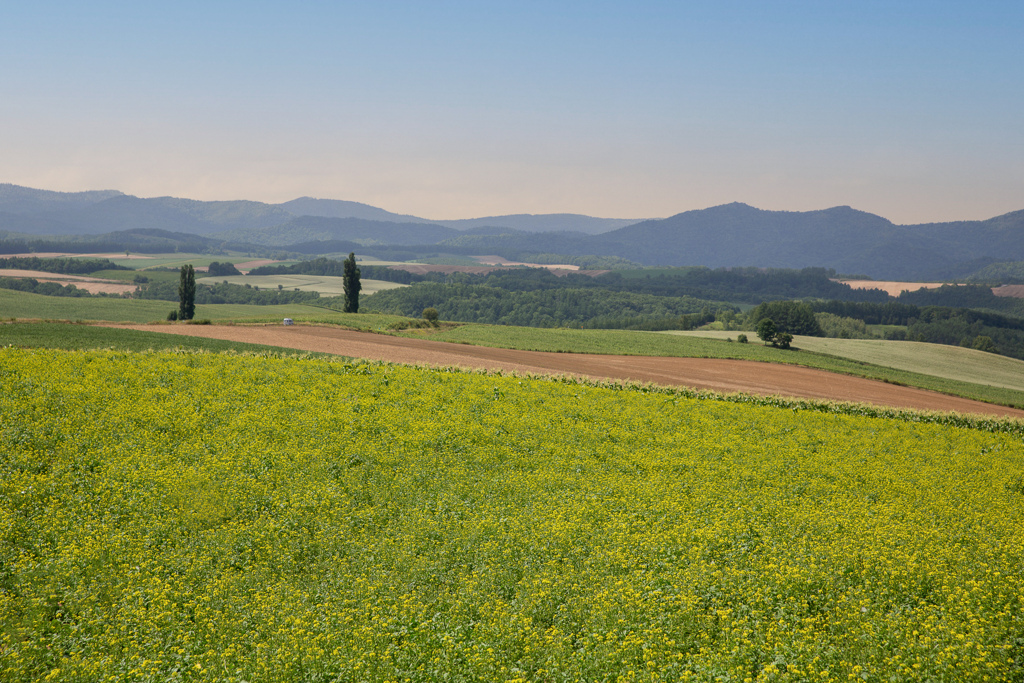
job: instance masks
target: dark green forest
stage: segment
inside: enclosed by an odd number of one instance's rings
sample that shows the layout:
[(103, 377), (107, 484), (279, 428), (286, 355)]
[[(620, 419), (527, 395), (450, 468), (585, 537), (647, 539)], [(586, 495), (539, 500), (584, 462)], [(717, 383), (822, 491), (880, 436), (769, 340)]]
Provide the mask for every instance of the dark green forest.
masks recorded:
[(521, 290), (508, 290), (496, 287), (463, 283), (420, 283), (413, 287), (383, 291), (366, 298), (365, 310), (417, 317), (427, 308), (435, 308), (443, 320), (538, 327), (614, 328), (627, 329), (682, 329), (684, 315), (699, 313), (708, 307), (714, 312), (739, 311), (728, 304), (714, 303), (685, 296), (669, 297), (595, 289), (574, 289), (568, 288)]

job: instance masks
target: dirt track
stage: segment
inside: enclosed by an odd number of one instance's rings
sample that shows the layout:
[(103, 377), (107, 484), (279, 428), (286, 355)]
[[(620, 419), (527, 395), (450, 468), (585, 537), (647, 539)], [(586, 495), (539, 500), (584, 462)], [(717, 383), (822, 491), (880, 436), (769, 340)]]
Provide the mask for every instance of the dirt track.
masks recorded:
[(939, 411), (950, 411), (1024, 418), (1024, 411), (907, 387), (796, 366), (737, 360), (557, 353), (511, 350), (397, 337), (313, 326), (246, 326), (118, 325), (124, 328), (253, 343), (400, 363), (508, 370), (541, 374), (557, 374), (692, 387), (728, 393), (735, 392), (847, 401)]

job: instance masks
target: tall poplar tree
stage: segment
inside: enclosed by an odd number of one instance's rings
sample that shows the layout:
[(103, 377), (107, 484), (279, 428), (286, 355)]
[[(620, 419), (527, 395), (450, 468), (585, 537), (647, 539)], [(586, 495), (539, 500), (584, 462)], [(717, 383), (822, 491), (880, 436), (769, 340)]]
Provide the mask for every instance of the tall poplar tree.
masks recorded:
[(343, 274), (343, 283), (345, 299), (345, 312), (357, 313), (359, 305), (359, 291), (361, 290), (360, 271), (356, 263), (354, 252), (350, 252), (349, 256), (343, 263), (344, 267)]
[(195, 304), (196, 286), (194, 269), (192, 265), (186, 265), (181, 267), (180, 272), (180, 278), (178, 290), (179, 298), (179, 320), (189, 320), (193, 319), (195, 310)]

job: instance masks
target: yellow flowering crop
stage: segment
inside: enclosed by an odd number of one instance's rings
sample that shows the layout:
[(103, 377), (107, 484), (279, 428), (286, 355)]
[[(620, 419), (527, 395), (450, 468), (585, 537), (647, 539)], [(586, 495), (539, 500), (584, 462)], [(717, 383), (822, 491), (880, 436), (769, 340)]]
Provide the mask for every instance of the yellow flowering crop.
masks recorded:
[(0, 350), (0, 680), (123, 681), (850, 681), (1024, 680), (1024, 447), (1019, 436), (944, 425), (726, 403), (544, 380), (317, 360), (198, 354)]

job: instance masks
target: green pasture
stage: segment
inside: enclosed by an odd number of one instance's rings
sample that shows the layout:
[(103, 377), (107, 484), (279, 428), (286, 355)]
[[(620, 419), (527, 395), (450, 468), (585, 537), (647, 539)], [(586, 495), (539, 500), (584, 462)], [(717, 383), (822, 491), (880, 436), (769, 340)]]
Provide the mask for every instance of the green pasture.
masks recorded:
[(183, 265), (192, 265), (196, 267), (207, 266), (212, 262), (226, 262), (239, 263), (252, 260), (256, 257), (244, 254), (232, 253), (217, 255), (181, 253), (167, 253), (163, 254), (131, 254), (127, 258), (116, 254), (102, 255), (118, 265), (138, 270), (145, 270), (150, 268), (161, 267), (177, 268)]
[[(1024, 361), (962, 347), (917, 342), (862, 339), (837, 339), (801, 336), (794, 337), (793, 345), (803, 350), (890, 368), (941, 377), (948, 379), (1024, 391)], [(662, 333), (693, 338), (724, 339), (737, 336), (738, 332), (698, 331)], [(753, 333), (747, 333), (756, 346), (762, 346)]]
[[(84, 320), (144, 323), (166, 319), (168, 313), (178, 308), (177, 302), (155, 300), (91, 297), (52, 297), (10, 290), (0, 289), (0, 320), (10, 318), (54, 320)], [(340, 318), (346, 314), (319, 307), (297, 304), (266, 306), (243, 304), (201, 304), (196, 306), (196, 318), (217, 320), (244, 319), (279, 320), (285, 317), (299, 319), (314, 318)]]
[(90, 277), (94, 277), (131, 283), (138, 276), (142, 276), (147, 278), (151, 281), (160, 282), (178, 282), (181, 274), (177, 271), (154, 271), (150, 270), (141, 272), (132, 270), (101, 270), (89, 274)]
[[(742, 359), (768, 362), (789, 363), (927, 389), (1003, 405), (1024, 407), (1024, 362), (952, 347), (924, 344), (867, 340), (827, 340), (799, 337), (796, 350), (783, 350), (762, 346), (750, 332), (751, 343), (741, 344), (722, 339), (739, 333), (672, 334), (617, 330), (548, 329), (468, 324), (454, 327), (411, 329), (418, 321), (400, 316), (372, 314), (349, 314), (321, 307), (298, 304), (263, 306), (244, 304), (196, 305), (196, 318), (224, 321), (277, 323), (287, 316), (298, 322), (339, 325), (352, 329), (392, 333), (441, 341), (515, 349), (561, 352)], [(17, 319), (126, 322), (141, 323), (164, 321), (170, 311), (177, 308), (176, 302), (114, 298), (77, 298), (51, 297), (0, 289), (0, 320)], [(858, 341), (872, 342), (873, 346), (865, 345), (862, 356), (849, 355)], [(916, 360), (912, 352), (902, 353), (905, 347), (922, 353)], [(835, 346), (811, 348), (815, 344), (832, 342)]]
[[(337, 296), (344, 295), (343, 277), (296, 274), (287, 275), (239, 276), (227, 276), (205, 277), (197, 279), (197, 284), (203, 284), (207, 282), (224, 282), (237, 285), (257, 287), (261, 290), (273, 290), (281, 288), (287, 291), (295, 290), (317, 292), (324, 296)], [(380, 280), (361, 279), (361, 293), (365, 296), (384, 290), (409, 286)]]
[[(752, 332), (745, 333), (752, 341), (746, 344), (726, 341), (726, 337), (735, 337), (739, 332), (705, 333), (711, 336), (618, 330), (587, 330), (556, 328), (535, 328), (469, 324), (440, 330), (407, 330), (396, 333), (404, 336), (429, 338), (434, 340), (513, 349), (560, 352), (739, 359), (800, 365), (845, 374), (937, 391), (943, 393), (1009, 406), (1024, 407), (1024, 387), (998, 380), (996, 367), (979, 376), (947, 377), (931, 372), (926, 363), (921, 363), (918, 370), (893, 367), (801, 348), (786, 350), (763, 346)], [(998, 384), (989, 384), (984, 378), (994, 378)], [(1001, 363), (1001, 357), (993, 357), (996, 364)]]
[(76, 350), (111, 349), (121, 351), (169, 351), (179, 349), (194, 351), (223, 352), (227, 351), (257, 353), (275, 352), (286, 355), (309, 354), (291, 349), (221, 340), (124, 329), (116, 329), (83, 324), (60, 322), (42, 322), (38, 323), (0, 323), (0, 347), (41, 348)]

